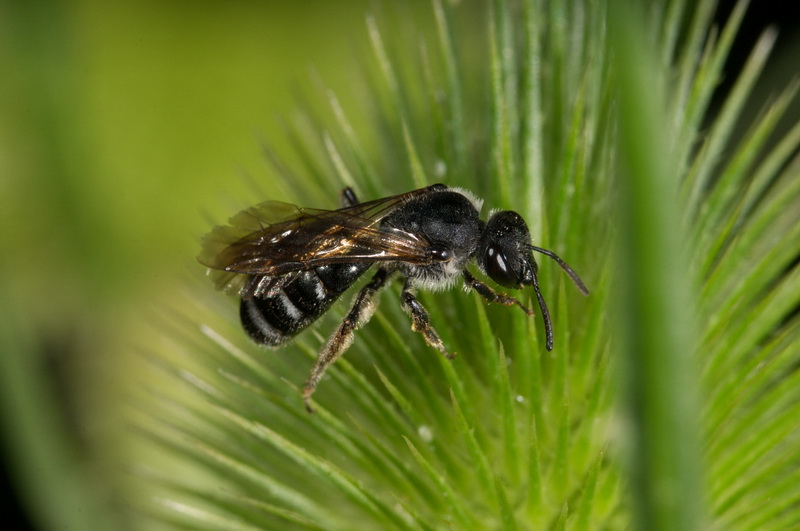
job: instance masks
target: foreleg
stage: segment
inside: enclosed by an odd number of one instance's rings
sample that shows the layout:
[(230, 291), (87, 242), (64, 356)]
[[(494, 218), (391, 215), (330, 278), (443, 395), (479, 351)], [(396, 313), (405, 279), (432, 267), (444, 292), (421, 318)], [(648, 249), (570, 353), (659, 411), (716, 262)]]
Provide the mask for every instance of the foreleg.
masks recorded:
[(522, 304), (518, 299), (502, 293), (497, 292), (485, 284), (479, 281), (466, 270), (463, 273), (465, 285), (468, 289), (473, 289), (488, 301), (494, 303), (500, 303), (508, 306), (517, 305), (528, 315), (533, 315), (534, 312)]

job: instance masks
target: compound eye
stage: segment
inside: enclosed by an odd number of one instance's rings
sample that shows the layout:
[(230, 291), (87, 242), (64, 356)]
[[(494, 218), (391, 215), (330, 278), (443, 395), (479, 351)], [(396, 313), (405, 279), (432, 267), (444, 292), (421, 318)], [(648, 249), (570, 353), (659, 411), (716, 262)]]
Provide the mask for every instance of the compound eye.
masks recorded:
[(487, 274), (496, 282), (504, 287), (515, 288), (518, 286), (518, 280), (511, 270), (505, 255), (497, 246), (492, 245), (487, 248), (485, 259), (485, 265)]

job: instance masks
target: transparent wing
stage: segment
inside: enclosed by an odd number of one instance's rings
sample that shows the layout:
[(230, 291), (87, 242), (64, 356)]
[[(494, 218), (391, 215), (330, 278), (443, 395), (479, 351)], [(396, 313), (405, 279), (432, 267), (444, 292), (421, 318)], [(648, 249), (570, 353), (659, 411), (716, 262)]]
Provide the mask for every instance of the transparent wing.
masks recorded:
[(218, 288), (235, 288), (235, 276), (242, 274), (250, 275), (279, 276), (328, 264), (338, 263), (400, 261), (415, 263), (432, 263), (428, 241), (407, 231), (380, 228), (380, 221), (410, 200), (445, 188), (442, 184), (429, 187), (336, 210), (324, 210), (301, 208), (285, 203), (268, 201), (242, 211), (230, 220), (230, 225), (217, 227), (204, 237), (202, 251), (197, 259), (206, 266), (220, 272), (215, 278)]

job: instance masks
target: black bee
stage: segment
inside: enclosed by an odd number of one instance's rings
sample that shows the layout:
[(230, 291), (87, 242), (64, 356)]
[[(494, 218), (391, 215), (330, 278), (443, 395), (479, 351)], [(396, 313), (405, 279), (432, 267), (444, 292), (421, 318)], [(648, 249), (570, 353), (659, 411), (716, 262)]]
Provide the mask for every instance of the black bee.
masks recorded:
[(246, 209), (231, 219), (229, 226), (217, 227), (205, 236), (199, 261), (212, 270), (218, 289), (237, 290), (241, 297), (240, 316), (243, 327), (254, 341), (272, 348), (284, 344), (326, 312), (337, 298), (374, 264), (378, 268), (370, 281), (358, 292), (344, 320), (323, 347), (303, 389), (303, 398), (310, 412), (310, 398), (326, 370), (352, 343), (354, 330), (366, 323), (375, 311), (375, 294), (395, 275), (404, 279), (400, 304), (412, 319), (412, 329), (421, 333), (428, 344), (450, 358), (427, 313), (414, 294), (416, 289), (435, 291), (451, 288), (460, 278), (466, 290), (473, 289), (489, 301), (521, 307), (530, 316), (533, 312), (515, 298), (496, 292), (467, 271), (467, 264), (473, 257), (480, 269), (500, 286), (517, 289), (532, 285), (545, 323), (547, 351), (553, 348), (553, 331), (549, 313), (538, 283), (538, 267), (531, 251), (541, 252), (559, 263), (583, 294), (589, 293), (577, 274), (553, 252), (531, 245), (527, 223), (514, 211), (493, 211), (485, 223), (479, 216), (482, 202), (465, 190), (438, 184), (417, 190), (360, 204), (351, 188), (342, 191), (340, 210), (317, 210), (271, 201)]

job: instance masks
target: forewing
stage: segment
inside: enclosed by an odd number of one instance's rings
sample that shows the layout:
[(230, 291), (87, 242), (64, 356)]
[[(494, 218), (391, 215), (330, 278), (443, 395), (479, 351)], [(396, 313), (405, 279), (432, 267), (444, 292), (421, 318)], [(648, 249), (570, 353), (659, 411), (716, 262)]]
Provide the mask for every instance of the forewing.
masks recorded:
[(327, 264), (360, 262), (401, 261), (416, 263), (426, 263), (431, 261), (428, 251), (428, 242), (408, 232), (394, 229), (380, 231), (380, 221), (407, 201), (433, 191), (431, 187), (368, 202), (337, 210), (321, 210), (295, 207), (286, 203), (268, 201), (242, 211), (230, 220), (231, 225), (218, 227), (205, 236), (199, 262), (216, 270), (215, 279), (218, 288), (238, 288), (241, 284), (236, 277), (242, 274), (251, 275), (278, 276)]

